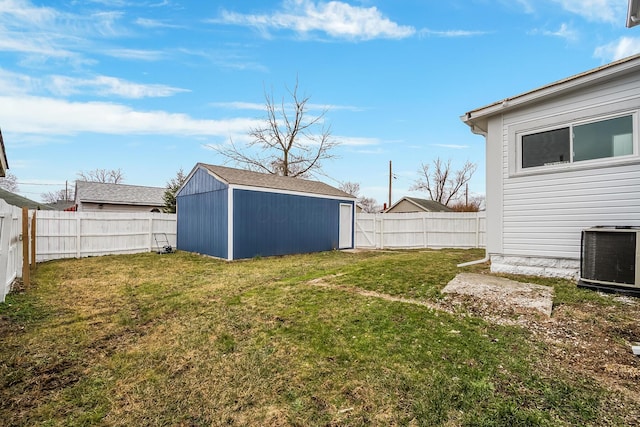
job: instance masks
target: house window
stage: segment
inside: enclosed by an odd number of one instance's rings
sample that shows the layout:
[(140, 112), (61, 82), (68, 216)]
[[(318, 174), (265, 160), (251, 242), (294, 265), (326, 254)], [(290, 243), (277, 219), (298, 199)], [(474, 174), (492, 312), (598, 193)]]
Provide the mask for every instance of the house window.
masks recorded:
[(620, 156), (633, 154), (633, 123), (632, 116), (626, 116), (582, 125), (574, 126), (574, 139), (573, 143), (574, 147), (574, 161), (578, 161)]
[(569, 127), (558, 129), (522, 136), (522, 167), (524, 168), (569, 162), (570, 160), (570, 128)]
[(521, 161), (522, 168), (545, 166), (630, 155), (634, 155), (633, 129), (634, 125), (633, 115), (618, 117), (586, 123), (574, 124), (564, 127), (530, 134), (522, 135), (521, 140), (522, 157)]

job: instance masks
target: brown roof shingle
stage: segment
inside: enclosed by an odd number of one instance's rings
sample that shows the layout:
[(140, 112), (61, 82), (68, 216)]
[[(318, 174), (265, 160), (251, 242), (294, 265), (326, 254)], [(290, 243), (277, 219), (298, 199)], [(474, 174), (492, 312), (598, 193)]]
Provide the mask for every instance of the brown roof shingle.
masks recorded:
[(322, 182), (303, 179), (256, 172), (228, 167), (198, 163), (197, 167), (203, 167), (228, 184), (249, 186), (315, 194), (332, 196), (342, 198), (355, 199), (352, 195)]

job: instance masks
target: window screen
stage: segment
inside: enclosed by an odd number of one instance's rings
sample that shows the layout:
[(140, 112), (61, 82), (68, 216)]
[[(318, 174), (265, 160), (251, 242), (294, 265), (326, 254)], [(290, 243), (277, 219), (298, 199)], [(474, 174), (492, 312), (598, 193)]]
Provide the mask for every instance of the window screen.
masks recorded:
[(533, 167), (566, 162), (570, 162), (570, 127), (563, 128), (522, 136), (522, 168)]

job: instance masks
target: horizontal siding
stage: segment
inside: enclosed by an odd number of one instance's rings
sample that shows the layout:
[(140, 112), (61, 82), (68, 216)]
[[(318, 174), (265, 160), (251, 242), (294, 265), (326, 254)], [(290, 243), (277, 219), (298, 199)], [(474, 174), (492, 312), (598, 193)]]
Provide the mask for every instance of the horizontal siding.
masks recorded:
[(85, 202), (81, 204), (79, 211), (86, 212), (122, 212), (126, 213), (133, 212), (151, 212), (154, 208), (161, 212), (164, 206), (138, 205), (114, 204), (110, 204), (106, 203), (102, 204), (90, 203)]
[(501, 251), (504, 255), (511, 255), (578, 259), (580, 255), (581, 230), (598, 225), (631, 225), (640, 226), (640, 163), (637, 159), (627, 163), (594, 165), (529, 175), (510, 175), (510, 171), (515, 170), (515, 156), (509, 156), (510, 151), (516, 153), (517, 141), (510, 139), (510, 126), (526, 123), (534, 128), (537, 120), (559, 117), (563, 120), (578, 120), (608, 111), (614, 112), (624, 108), (640, 108), (640, 80), (634, 75), (558, 98), (545, 104), (539, 104), (506, 114), (502, 117), (503, 201), (501, 212), (503, 217)]

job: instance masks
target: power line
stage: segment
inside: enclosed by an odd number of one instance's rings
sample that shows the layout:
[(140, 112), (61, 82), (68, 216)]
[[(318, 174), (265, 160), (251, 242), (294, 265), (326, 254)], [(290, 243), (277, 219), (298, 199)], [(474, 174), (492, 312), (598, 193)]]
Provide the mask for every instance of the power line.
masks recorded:
[(67, 184), (65, 183), (43, 183), (25, 182), (21, 182), (17, 181), (16, 184), (21, 185), (25, 185), (44, 186), (63, 186)]

